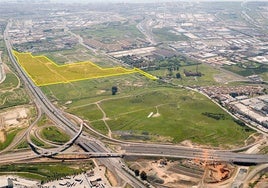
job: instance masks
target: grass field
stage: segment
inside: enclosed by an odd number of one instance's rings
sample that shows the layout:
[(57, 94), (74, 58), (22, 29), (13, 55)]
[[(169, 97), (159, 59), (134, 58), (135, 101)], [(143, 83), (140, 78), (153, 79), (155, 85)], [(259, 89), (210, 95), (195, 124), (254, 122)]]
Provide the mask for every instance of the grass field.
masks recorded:
[(76, 33), (83, 36), (83, 38), (93, 38), (97, 40), (103, 41), (105, 43), (114, 42), (114, 40), (131, 39), (139, 37), (139, 38), (143, 38), (144, 36), (136, 27), (135, 25), (127, 23), (126, 24), (118, 23), (113, 23), (105, 24), (107, 23), (104, 24), (96, 25), (90, 28), (84, 29), (77, 31), (73, 31)]
[[(87, 105), (106, 98), (115, 98), (124, 96), (128, 95), (156, 87), (158, 84), (158, 82), (151, 80), (147, 79), (139, 74), (131, 74), (127, 75), (123, 75), (114, 77), (108, 77), (104, 78), (87, 80), (65, 84), (61, 84), (45, 86), (41, 87), (45, 94), (52, 100), (57, 100), (59, 104), (63, 105), (69, 108), (76, 108), (75, 111), (79, 111), (80, 106), (82, 108)], [(111, 89), (115, 84), (118, 88), (118, 94), (112, 97)], [(69, 101), (73, 102), (70, 104), (64, 104)]]
[[(150, 80), (138, 74), (132, 74), (115, 77), (81, 81), (68, 84), (51, 85), (42, 87), (42, 90), (48, 95), (51, 100), (57, 100), (59, 105), (65, 106), (68, 112), (79, 116), (88, 122), (93, 128), (106, 135), (108, 131), (102, 120), (102, 113), (97, 107), (95, 103), (98, 102), (110, 120), (106, 120), (112, 131), (114, 137), (125, 139), (131, 139), (164, 142), (169, 141), (176, 143), (186, 140), (190, 140), (198, 144), (227, 147), (243, 145), (245, 139), (253, 132), (248, 132), (242, 127), (236, 124), (229, 115), (208, 99), (198, 93), (178, 88), (173, 88), (164, 83)], [(219, 114), (223, 114), (224, 119), (217, 120), (204, 115), (205, 112)], [(209, 82), (215, 72), (209, 69), (205, 73)], [(118, 92), (115, 96), (111, 94), (111, 88), (114, 84), (118, 87)], [(160, 116), (148, 118), (147, 117), (151, 112), (156, 113), (158, 108)], [(200, 70), (205, 69), (205, 67), (200, 66)], [(202, 85), (202, 79), (199, 84)], [(192, 69), (196, 68), (193, 65)]]
[[(111, 120), (108, 123), (113, 131), (120, 131), (133, 132), (139, 134), (143, 132), (147, 132), (154, 135), (158, 135), (164, 137), (172, 137), (175, 143), (185, 140), (190, 140), (196, 143), (202, 144), (206, 144), (214, 146), (226, 146), (230, 145), (243, 144), (244, 139), (248, 137), (251, 132), (247, 132), (233, 121), (232, 118), (221, 109), (203, 96), (196, 93), (183, 90), (163, 88), (156, 91), (152, 91), (142, 94), (122, 99), (105, 101), (101, 105)], [(204, 112), (224, 114), (225, 119), (218, 120), (202, 115)], [(157, 107), (160, 114), (159, 117), (148, 118), (147, 116), (152, 112), (157, 114)]]
[(80, 45), (76, 45), (73, 49), (62, 50), (54, 51), (47, 52), (47, 51), (35, 53), (33, 53), (34, 56), (38, 56), (43, 55), (47, 57), (57, 64), (62, 65), (68, 63), (75, 62), (79, 62), (88, 61), (88, 60), (93, 58), (93, 54), (89, 50), (84, 47)]
[(47, 127), (46, 127), (42, 129), (41, 134), (44, 139), (49, 140), (53, 142), (61, 143), (65, 143), (69, 141), (70, 139), (70, 138), (67, 134), (57, 128), (58, 127), (51, 126)]
[[(181, 85), (185, 85), (189, 86), (198, 85), (202, 86), (205, 85), (214, 85), (218, 84), (214, 79), (214, 75), (219, 74), (220, 72), (214, 68), (208, 65), (204, 64), (199, 64), (198, 67), (198, 71), (202, 73), (202, 76), (200, 77), (186, 77), (184, 74), (184, 70), (189, 71), (195, 72), (197, 67), (197, 65), (184, 66), (180, 67), (179, 71), (174, 71), (173, 76), (174, 77), (177, 72), (179, 72), (181, 76), (181, 79), (173, 79), (173, 83)], [(148, 72), (159, 77), (164, 77), (168, 74), (168, 70), (165, 68), (166, 69), (162, 69), (153, 71), (150, 71)]]
[(106, 68), (102, 68), (91, 62), (84, 62), (68, 64), (60, 66), (56, 64), (46, 57), (44, 56), (34, 56), (30, 53), (21, 53), (14, 51), (13, 52), (17, 59), (20, 64), (28, 74), (35, 83), (36, 85), (40, 86), (61, 83), (67, 83), (82, 80), (97, 78), (107, 77), (112, 76), (116, 76), (126, 74), (136, 73), (137, 72), (143, 74), (149, 78), (154, 79), (154, 77), (140, 70), (135, 68), (131, 70), (126, 69), (122, 67)]
[(187, 37), (183, 35), (177, 35), (169, 31), (175, 31), (171, 28), (164, 27), (166, 28), (161, 28), (153, 29), (153, 34), (156, 35), (157, 39), (159, 42), (168, 41), (184, 41), (188, 40), (188, 37)]
[(14, 91), (9, 91), (2, 93), (0, 93), (0, 109), (2, 109), (6, 108), (21, 105), (30, 103), (29, 102), (29, 98), (27, 94), (24, 89), (20, 88), (16, 89), (12, 90)]
[(238, 65), (226, 66), (224, 67), (225, 69), (240, 75), (244, 76), (248, 76), (256, 74), (261, 76), (264, 79), (262, 80), (268, 81), (268, 65), (264, 65), (258, 64), (259, 65), (255, 68), (245, 68), (241, 66), (243, 65)]
[(0, 90), (9, 90), (17, 86), (18, 84), (18, 80), (16, 76), (12, 73), (8, 73), (6, 74), (6, 78), (0, 85)]
[(22, 177), (33, 179), (40, 180), (43, 182), (50, 181), (58, 179), (62, 177), (68, 176), (84, 172), (95, 167), (92, 161), (88, 161), (90, 162), (82, 163), (52, 163), (30, 164), (19, 164), (1, 165), (0, 168), (0, 172), (2, 172), (5, 174), (15, 174)]

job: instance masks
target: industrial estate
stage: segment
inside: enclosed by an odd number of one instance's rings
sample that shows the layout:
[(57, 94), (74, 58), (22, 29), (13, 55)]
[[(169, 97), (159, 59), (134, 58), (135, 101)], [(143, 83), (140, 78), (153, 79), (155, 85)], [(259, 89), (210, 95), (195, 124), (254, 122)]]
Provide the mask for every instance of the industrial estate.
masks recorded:
[(0, 2), (0, 187), (81, 188), (161, 188), (165, 187), (172, 188), (188, 187), (197, 188), (261, 188), (268, 187), (268, 14), (268, 2), (254, 1), (154, 1), (136, 2), (132, 1), (86, 2), (43, 0), (14, 0)]

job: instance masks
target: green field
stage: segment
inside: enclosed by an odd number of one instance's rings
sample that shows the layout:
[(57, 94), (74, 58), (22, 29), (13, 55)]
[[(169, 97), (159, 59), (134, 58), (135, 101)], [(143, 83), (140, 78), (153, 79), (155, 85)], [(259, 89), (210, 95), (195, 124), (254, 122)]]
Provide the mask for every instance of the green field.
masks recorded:
[[(80, 45), (78, 45), (73, 48), (73, 49), (62, 50), (47, 52), (48, 51), (43, 52), (33, 53), (33, 55), (38, 56), (43, 55), (49, 58), (50, 59), (54, 62), (60, 65), (67, 63), (73, 62), (77, 62), (88, 61), (93, 58), (93, 54), (89, 50), (84, 47)], [(79, 55), (79, 56), (77, 55), (78, 53)]]
[(30, 164), (19, 164), (1, 165), (0, 168), (0, 172), (4, 174), (14, 174), (27, 178), (39, 180), (42, 182), (45, 182), (54, 180), (59, 179), (59, 178), (68, 176), (81, 173), (91, 169), (95, 167), (92, 161), (88, 161), (90, 162), (82, 163), (52, 163)]
[(153, 29), (153, 33), (156, 37), (159, 42), (168, 41), (184, 41), (188, 40), (188, 37), (185, 36), (181, 34), (182, 35), (178, 35), (171, 32), (169, 31), (175, 31), (171, 28), (169, 28), (163, 27), (165, 28), (161, 28)]
[[(47, 86), (43, 86), (41, 89), (48, 95), (51, 100), (57, 100), (60, 104), (65, 106), (69, 108), (68, 110), (72, 111), (72, 108), (82, 108), (87, 105), (90, 105), (95, 102), (107, 98), (115, 98), (139, 92), (145, 90), (149, 90), (157, 85), (158, 85), (157, 81), (150, 80), (139, 74), (132, 74), (128, 75), (123, 75), (115, 77), (97, 79), (91, 80), (87, 80), (65, 84), (60, 84)], [(118, 95), (112, 96), (111, 89), (114, 85), (118, 86), (119, 90)], [(64, 104), (69, 101), (73, 102), (70, 104)], [(79, 111), (79, 109), (75, 109), (75, 111)]]
[(9, 91), (2, 93), (0, 93), (0, 109), (2, 109), (6, 108), (21, 105), (30, 103), (29, 102), (29, 98), (27, 94), (24, 89), (20, 88), (16, 89), (12, 90), (14, 91)]
[[(244, 64), (240, 65), (224, 66), (225, 69), (240, 75), (244, 76), (248, 76), (256, 74), (261, 76), (264, 79), (262, 80), (268, 81), (268, 65), (263, 65), (255, 63), (252, 65), (255, 65), (254, 67), (248, 66), (246, 67), (242, 65)], [(251, 65), (253, 64), (249, 64)]]
[(6, 74), (6, 78), (0, 85), (0, 90), (9, 90), (16, 87), (17, 86), (19, 82), (18, 83), (18, 78), (12, 73), (8, 73)]
[[(198, 71), (202, 73), (202, 76), (200, 77), (186, 77), (184, 74), (184, 70), (189, 71), (196, 72), (197, 66), (198, 65), (183, 66), (179, 67), (179, 71), (173, 71), (173, 78), (172, 83), (176, 84), (177, 85), (182, 85), (191, 86), (195, 85), (202, 86), (211, 85), (215, 85), (219, 84), (214, 80), (214, 75), (221, 73), (216, 69), (208, 65), (204, 64), (199, 64), (198, 67)], [(169, 72), (168, 71), (166, 68), (162, 69), (153, 71), (149, 71), (150, 74), (160, 77), (166, 77)], [(179, 72), (181, 76), (181, 79), (176, 79), (175, 76), (177, 72)]]
[(70, 137), (65, 133), (61, 130), (60, 131), (57, 127), (51, 126), (47, 127), (46, 127), (42, 129), (41, 134), (42, 135), (44, 139), (54, 142), (59, 143), (65, 143), (69, 141), (70, 139)]
[(10, 131), (6, 133), (6, 138), (5, 142), (1, 143), (3, 142), (0, 142), (0, 151), (4, 149), (10, 145), (17, 134), (20, 130), (21, 129), (17, 129), (15, 130), (10, 130)]
[[(234, 122), (232, 118), (221, 109), (203, 96), (199, 94), (185, 90), (179, 89), (174, 89), (160, 88), (160, 89), (142, 94), (123, 99), (111, 100), (103, 102), (102, 106), (110, 120), (108, 123), (112, 131), (116, 131), (141, 135), (147, 132), (150, 134), (159, 136), (161, 141), (164, 137), (173, 137), (172, 142), (177, 143), (186, 140), (190, 140), (196, 143), (207, 145), (228, 147), (228, 145), (242, 145), (244, 140), (253, 132), (247, 132), (241, 127)], [(225, 118), (218, 120), (203, 115), (204, 112), (223, 114)], [(153, 111), (154, 115), (157, 111), (156, 106), (161, 116), (148, 118), (147, 116)]]
[(138, 37), (142, 38), (144, 37), (142, 33), (136, 28), (135, 24), (127, 23), (129, 22), (123, 23), (116, 22), (112, 22), (108, 24), (102, 24), (93, 26), (89, 28), (79, 30), (74, 32), (80, 35), (84, 38), (93, 38), (97, 40), (99, 40), (104, 43), (112, 43), (116, 40), (129, 39), (133, 39)]
[[(103, 115), (95, 103), (98, 102), (106, 114), (109, 119), (106, 121), (112, 131), (113, 137), (123, 139), (169, 142), (178, 143), (184, 140), (190, 140), (198, 144), (225, 147), (240, 146), (244, 144), (244, 140), (253, 132), (248, 132), (242, 127), (236, 124), (230, 116), (207, 98), (195, 92), (168, 85), (166, 83), (149, 80), (137, 74), (114, 77), (110, 79), (106, 78), (100, 79), (75, 82), (71, 84), (61, 84), (42, 87), (42, 90), (48, 95), (51, 100), (58, 101), (58, 104), (65, 107), (68, 112), (79, 116), (95, 129), (103, 134), (107, 134), (108, 130), (102, 120)], [(204, 75), (196, 81), (191, 78), (182, 78), (183, 82), (198, 85), (216, 84), (213, 80), (213, 76), (218, 71), (206, 65), (199, 65), (199, 69)], [(111, 89), (115, 84), (118, 88), (118, 92), (115, 96), (111, 94)], [(147, 117), (151, 112), (156, 113), (158, 109), (160, 116), (148, 118)], [(179, 70), (188, 69), (195, 70), (196, 66), (185, 66)], [(214, 117), (220, 116), (219, 121)]]

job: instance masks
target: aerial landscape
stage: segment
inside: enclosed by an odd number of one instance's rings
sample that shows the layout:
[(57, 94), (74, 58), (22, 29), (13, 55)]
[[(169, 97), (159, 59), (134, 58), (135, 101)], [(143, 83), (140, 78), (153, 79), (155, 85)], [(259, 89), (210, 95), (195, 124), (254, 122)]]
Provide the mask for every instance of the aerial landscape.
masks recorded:
[(146, 0), (142, 1), (120, 0), (99, 1), (87, 0), (82, 1), (46, 0), (0, 0), (0, 187), (59, 188), (71, 187), (78, 188), (227, 188), (268, 188), (268, 1), (193, 0), (189, 1), (175, 0)]

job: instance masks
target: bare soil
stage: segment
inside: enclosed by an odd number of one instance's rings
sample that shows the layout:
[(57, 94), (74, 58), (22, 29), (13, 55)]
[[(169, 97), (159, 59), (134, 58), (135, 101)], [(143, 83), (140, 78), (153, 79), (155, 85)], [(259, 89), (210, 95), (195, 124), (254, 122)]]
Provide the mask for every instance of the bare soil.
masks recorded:
[(5, 112), (1, 113), (0, 114), (1, 128), (8, 130), (11, 126), (21, 127), (26, 125), (29, 122), (27, 122), (29, 111), (29, 109), (25, 107), (17, 107), (15, 108), (14, 108)]
[(107, 169), (106, 176), (108, 180), (113, 187), (117, 186), (118, 183), (115, 177), (112, 172)]
[(1, 143), (5, 142), (6, 138), (6, 135), (4, 130), (0, 130), (0, 143)]

